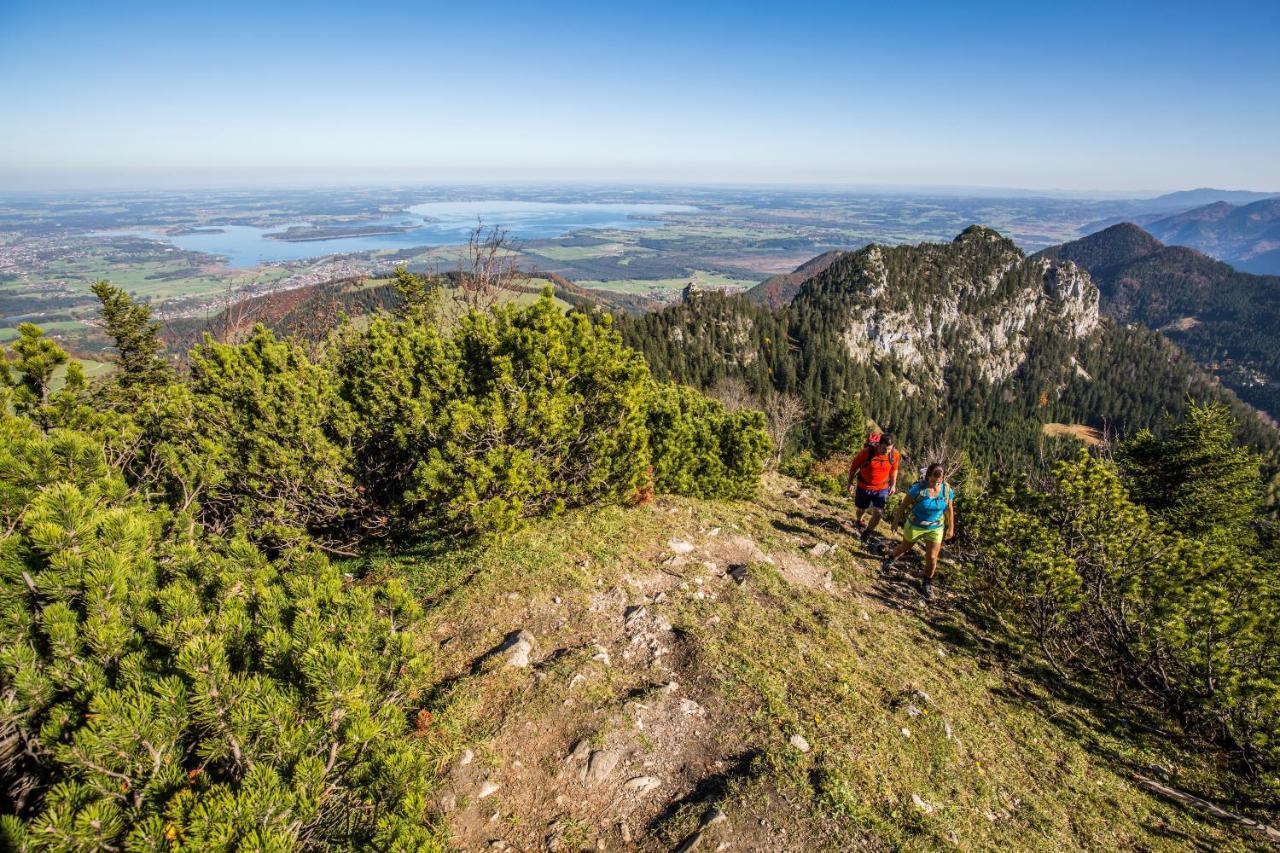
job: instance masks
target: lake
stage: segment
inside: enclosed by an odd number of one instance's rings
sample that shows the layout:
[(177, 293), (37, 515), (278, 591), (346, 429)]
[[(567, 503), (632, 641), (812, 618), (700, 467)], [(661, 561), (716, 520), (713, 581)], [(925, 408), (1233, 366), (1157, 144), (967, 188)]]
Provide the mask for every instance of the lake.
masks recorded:
[(299, 260), (341, 253), (464, 244), (478, 221), (504, 229), (513, 240), (528, 240), (558, 237), (583, 229), (636, 230), (663, 226), (662, 215), (697, 211), (695, 207), (684, 205), (581, 203), (553, 203), (514, 201), (479, 201), (475, 202), (434, 202), (411, 206), (402, 213), (357, 225), (394, 226), (412, 225), (412, 229), (391, 234), (353, 236), (295, 242), (271, 238), (265, 235), (283, 232), (293, 225), (306, 226), (304, 221), (264, 229), (247, 226), (218, 226), (222, 232), (171, 235), (152, 230), (133, 230), (126, 233), (162, 241), (187, 250), (223, 256), (231, 267), (251, 267), (265, 262)]

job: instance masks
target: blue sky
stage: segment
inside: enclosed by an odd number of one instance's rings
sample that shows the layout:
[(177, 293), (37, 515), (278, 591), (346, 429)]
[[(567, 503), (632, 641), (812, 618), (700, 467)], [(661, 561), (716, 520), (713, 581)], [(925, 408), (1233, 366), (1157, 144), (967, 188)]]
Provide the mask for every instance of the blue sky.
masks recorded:
[(308, 182), (530, 180), (956, 185), (1078, 190), (1163, 190), (1207, 185), (1280, 191), (1280, 2), (920, 3), (433, 3), (73, 3), (0, 0), (0, 186), (162, 186)]

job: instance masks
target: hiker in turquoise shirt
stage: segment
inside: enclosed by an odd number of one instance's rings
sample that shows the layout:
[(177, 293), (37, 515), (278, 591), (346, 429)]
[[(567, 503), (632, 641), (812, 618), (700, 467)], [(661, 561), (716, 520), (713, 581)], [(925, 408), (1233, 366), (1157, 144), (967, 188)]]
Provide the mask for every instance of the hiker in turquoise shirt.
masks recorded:
[(936, 573), (938, 557), (944, 540), (950, 541), (954, 534), (954, 490), (944, 482), (943, 465), (935, 463), (928, 467), (924, 478), (911, 486), (897, 512), (892, 527), (896, 530), (906, 520), (901, 543), (883, 561), (881, 570), (889, 570), (896, 558), (910, 551), (918, 541), (923, 546), (925, 559), (925, 573), (920, 589), (926, 601), (933, 597), (932, 582)]

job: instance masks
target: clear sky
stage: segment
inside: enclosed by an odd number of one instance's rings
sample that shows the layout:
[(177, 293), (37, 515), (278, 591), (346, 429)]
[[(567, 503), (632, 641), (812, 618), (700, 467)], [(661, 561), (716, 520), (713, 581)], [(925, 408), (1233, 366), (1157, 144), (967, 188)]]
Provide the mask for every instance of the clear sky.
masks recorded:
[(1163, 190), (1201, 186), (1280, 190), (1280, 0), (1195, 2), (754, 3), (749, 1), (588, 3), (271, 2), (132, 3), (0, 0), (0, 186), (162, 186), (304, 182), (529, 180), (898, 184), (1017, 187), (1077, 190)]

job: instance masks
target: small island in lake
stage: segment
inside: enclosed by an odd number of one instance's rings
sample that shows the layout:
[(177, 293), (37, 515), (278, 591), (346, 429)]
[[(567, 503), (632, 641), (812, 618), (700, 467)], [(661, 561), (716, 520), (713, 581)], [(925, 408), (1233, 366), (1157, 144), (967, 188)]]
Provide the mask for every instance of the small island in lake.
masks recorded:
[(375, 236), (404, 233), (414, 229), (414, 225), (400, 226), (377, 224), (379, 225), (347, 226), (342, 225), (313, 227), (309, 226), (293, 226), (284, 231), (264, 234), (264, 238), (292, 242), (322, 241), (342, 238)]
[(221, 234), (226, 233), (226, 229), (218, 227), (179, 227), (167, 230), (166, 234), (169, 236), (180, 236), (203, 235)]

